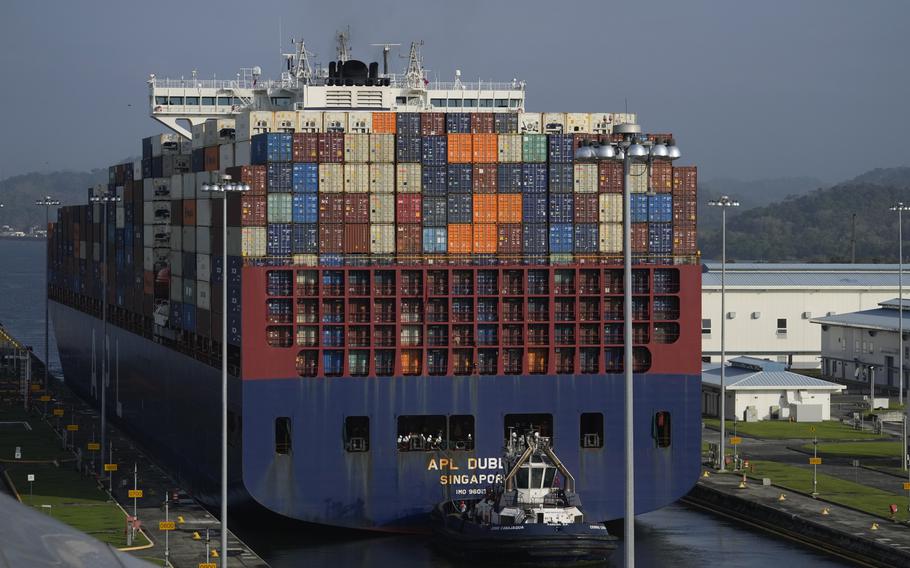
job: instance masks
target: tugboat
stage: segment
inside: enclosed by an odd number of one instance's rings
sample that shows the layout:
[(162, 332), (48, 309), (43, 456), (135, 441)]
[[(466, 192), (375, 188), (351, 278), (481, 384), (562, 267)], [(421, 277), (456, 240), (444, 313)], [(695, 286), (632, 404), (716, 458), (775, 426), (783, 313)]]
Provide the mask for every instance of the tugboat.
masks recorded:
[(442, 552), (465, 559), (520, 565), (546, 566), (551, 565), (567, 566), (605, 562), (617, 545), (617, 538), (609, 534), (604, 524), (585, 522), (579, 497), (575, 492), (575, 479), (552, 450), (549, 438), (540, 436), (540, 431), (530, 431), (522, 435), (512, 432), (505, 449), (503, 464), (504, 476), (501, 482), (489, 486), (483, 498), (469, 501), (449, 499), (438, 504), (432, 514), (434, 542)]

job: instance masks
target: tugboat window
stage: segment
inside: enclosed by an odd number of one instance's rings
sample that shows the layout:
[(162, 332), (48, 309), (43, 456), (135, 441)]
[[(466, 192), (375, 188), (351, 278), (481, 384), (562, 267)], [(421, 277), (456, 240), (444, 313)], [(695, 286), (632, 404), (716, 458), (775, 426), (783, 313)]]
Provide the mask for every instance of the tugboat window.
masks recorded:
[(474, 448), (474, 419), (473, 415), (453, 415), (449, 417), (448, 440), (449, 448), (453, 450), (472, 451)]
[(602, 448), (604, 435), (603, 424), (603, 413), (582, 413), (580, 420), (580, 431), (581, 435), (580, 444), (582, 448)]
[(277, 417), (275, 420), (275, 452), (278, 454), (290, 454), (291, 450), (291, 421), (289, 417)]
[(345, 449), (349, 452), (365, 452), (369, 451), (370, 432), (369, 431), (369, 417), (365, 416), (349, 416), (345, 418), (344, 435)]
[(504, 439), (507, 443), (513, 437), (518, 437), (526, 433), (537, 432), (542, 437), (550, 438), (552, 446), (553, 432), (553, 419), (551, 414), (506, 414), (504, 421)]
[(398, 417), (398, 425), (397, 444), (398, 450), (403, 452), (418, 451), (434, 451), (446, 449), (446, 417), (442, 415), (412, 415)]
[(653, 430), (655, 439), (658, 447), (662, 448), (671, 446), (671, 419), (670, 412), (666, 411), (660, 411), (655, 414)]

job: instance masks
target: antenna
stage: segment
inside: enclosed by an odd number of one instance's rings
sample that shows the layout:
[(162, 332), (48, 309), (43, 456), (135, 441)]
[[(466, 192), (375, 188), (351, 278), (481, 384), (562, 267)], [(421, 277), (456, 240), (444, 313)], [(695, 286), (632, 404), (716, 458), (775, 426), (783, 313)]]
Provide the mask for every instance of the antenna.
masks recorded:
[(392, 46), (399, 46), (402, 44), (396, 43), (375, 43), (370, 45), (372, 46), (383, 47), (383, 75), (387, 77), (389, 73), (388, 66), (388, 57)]
[(336, 36), (337, 46), (337, 57), (338, 61), (345, 62), (350, 59), (350, 26), (346, 26), (345, 30), (337, 32)]
[(313, 77), (313, 73), (309, 58), (316, 56), (307, 50), (303, 39), (298, 40), (292, 39), (291, 42), (295, 47), (294, 53), (284, 53), (283, 55), (288, 63), (288, 69), (296, 80), (304, 84), (308, 84)]
[(423, 44), (422, 40), (418, 42), (411, 42), (408, 65), (405, 76), (408, 87), (414, 89), (421, 89), (425, 88), (425, 73), (422, 62), (422, 58), (419, 49)]

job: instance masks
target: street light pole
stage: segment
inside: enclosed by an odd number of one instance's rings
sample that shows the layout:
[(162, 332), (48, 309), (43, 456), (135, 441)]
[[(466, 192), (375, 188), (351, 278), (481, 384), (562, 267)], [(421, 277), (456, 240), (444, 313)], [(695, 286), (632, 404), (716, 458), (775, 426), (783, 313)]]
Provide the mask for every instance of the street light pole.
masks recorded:
[(244, 192), (250, 190), (250, 186), (245, 184), (235, 184), (230, 181), (231, 177), (227, 175), (222, 175), (222, 180), (226, 183), (203, 184), (202, 191), (222, 193), (223, 232), (222, 249), (222, 364), (221, 461), (221, 550), (220, 561), (223, 568), (227, 566), (227, 557), (228, 529), (227, 521), (228, 513), (228, 454), (227, 431), (228, 403), (228, 377), (227, 336), (228, 326), (227, 322), (228, 290), (228, 194), (234, 192)]
[[(904, 385), (904, 351), (903, 328), (903, 305), (902, 282), (903, 261), (902, 248), (902, 212), (905, 210), (910, 210), (910, 206), (899, 202), (889, 209), (898, 212), (899, 269), (898, 273), (899, 295), (898, 299), (899, 309), (899, 325), (898, 338), (899, 366), (898, 381), (899, 403), (903, 405), (904, 399), (903, 395)], [(910, 420), (910, 408), (905, 408), (905, 413), (902, 428), (902, 439), (903, 443), (901, 453), (903, 470), (908, 471), (907, 447), (908, 443), (908, 420)], [(908, 401), (908, 407), (910, 407), (910, 401)]]
[(739, 207), (739, 202), (725, 195), (717, 200), (708, 201), (709, 206), (720, 207), (722, 212), (722, 255), (721, 278), (721, 338), (720, 377), (720, 440), (718, 464), (718, 470), (725, 470), (725, 349), (725, 321), (726, 317), (725, 302), (725, 279), (726, 257), (726, 210), (731, 207)]
[(49, 251), (47, 250), (50, 242), (47, 233), (49, 222), (49, 207), (60, 205), (60, 201), (55, 199), (50, 196), (46, 196), (41, 200), (37, 200), (36, 205), (45, 207), (45, 223), (46, 245), (45, 276), (45, 318), (44, 325), (45, 329), (44, 338), (44, 378), (43, 387), (46, 391), (48, 387), (49, 365), (49, 298), (47, 292), (47, 288), (49, 277), (49, 272), (47, 259)]

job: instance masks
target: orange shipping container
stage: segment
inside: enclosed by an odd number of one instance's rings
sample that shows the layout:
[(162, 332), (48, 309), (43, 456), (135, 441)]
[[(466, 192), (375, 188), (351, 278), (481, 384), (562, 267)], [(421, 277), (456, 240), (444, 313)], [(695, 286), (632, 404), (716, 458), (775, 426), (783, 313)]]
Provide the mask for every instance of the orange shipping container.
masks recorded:
[(495, 223), (497, 219), (497, 194), (473, 194), (473, 219), (474, 223)]
[(472, 142), (473, 162), (480, 163), (493, 163), (498, 161), (498, 142), (496, 134), (474, 134)]
[[(447, 155), (449, 163), (470, 163), (472, 160), (472, 135), (465, 133), (449, 133), (447, 143)], [(495, 160), (486, 160), (488, 161), (496, 161)]]
[(396, 133), (396, 112), (374, 112), (372, 116), (372, 132), (377, 133), (392, 134)]
[(497, 219), (499, 223), (522, 223), (522, 194), (497, 194)]
[(473, 225), (473, 253), (495, 253), (497, 249), (498, 236), (497, 225), (494, 223), (483, 223)]
[(212, 146), (204, 149), (204, 165), (205, 171), (215, 171), (219, 169), (219, 159), (220, 153), (218, 146)]
[(154, 294), (154, 287), (155, 273), (152, 271), (143, 271), (143, 294)]
[(473, 242), (473, 232), (471, 224), (448, 224), (448, 252), (453, 254), (464, 253), (471, 253)]
[(182, 226), (196, 226), (196, 199), (185, 199), (183, 201)]

